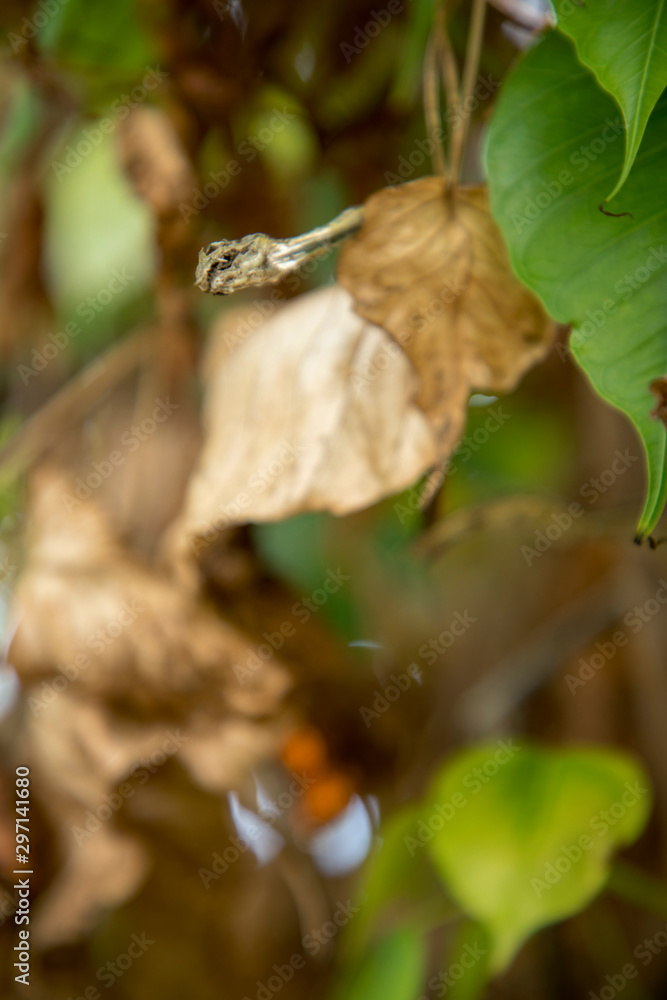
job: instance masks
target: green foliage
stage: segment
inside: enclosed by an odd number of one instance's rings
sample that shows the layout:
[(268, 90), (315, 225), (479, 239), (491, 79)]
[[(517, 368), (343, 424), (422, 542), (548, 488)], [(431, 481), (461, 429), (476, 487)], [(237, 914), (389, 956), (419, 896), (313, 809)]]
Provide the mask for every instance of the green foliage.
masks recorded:
[(377, 931), (395, 923), (399, 925), (409, 922), (413, 927), (421, 915), (427, 919), (433, 914), (452, 916), (457, 913), (438, 890), (433, 877), (434, 871), (425, 852), (412, 855), (406, 850), (405, 838), (413, 833), (420, 816), (419, 807), (409, 807), (390, 817), (383, 829), (381, 847), (368, 867), (364, 884), (364, 904), (354, 923), (352, 948), (356, 951), (365, 948), (371, 935), (377, 935)]
[(650, 415), (655, 403), (648, 384), (667, 372), (667, 283), (659, 276), (667, 261), (662, 219), (665, 184), (663, 155), (667, 100), (661, 99), (648, 125), (642, 146), (624, 190), (623, 206), (634, 218), (609, 218), (598, 211), (613, 178), (619, 175), (623, 159), (621, 121), (615, 104), (577, 60), (572, 44), (555, 31), (525, 55), (504, 85), (488, 137), (488, 171), (492, 210), (506, 238), (517, 275), (542, 298), (553, 318), (574, 326), (571, 344), (575, 357), (602, 397), (628, 415), (641, 435), (648, 459), (648, 494), (639, 525), (640, 536), (650, 532), (659, 518), (666, 498), (665, 455), (667, 443), (664, 425)]
[(598, 0), (594, 3), (575, 3), (571, 0), (555, 0), (559, 29), (574, 40), (580, 61), (594, 72), (600, 84), (613, 95), (622, 109), (627, 127), (625, 157), (621, 174), (608, 200), (617, 195), (630, 173), (650, 115), (667, 83), (667, 7), (664, 0)]
[(358, 964), (343, 977), (337, 989), (333, 991), (332, 1000), (414, 1000), (420, 989), (425, 970), (426, 957), (424, 943), (420, 934), (413, 930), (399, 930), (387, 936), (370, 950)]
[[(113, 135), (105, 135), (95, 147), (82, 130), (71, 134), (57, 154), (49, 181), (47, 228), (47, 261), (54, 298), (66, 317), (85, 326), (94, 325), (97, 317), (110, 318), (125, 303), (135, 298), (148, 288), (154, 275), (153, 219), (147, 206), (134, 196), (114, 154)], [(93, 133), (97, 128), (94, 122), (87, 128)], [(121, 273), (121, 279), (113, 279), (116, 273)]]
[(616, 848), (634, 842), (648, 820), (651, 798), (647, 780), (640, 766), (623, 754), (611, 750), (593, 749), (550, 751), (524, 746), (510, 755), (498, 743), (463, 751), (440, 770), (426, 798), (421, 821), (413, 836), (427, 842), (427, 848), (451, 894), (463, 911), (483, 925), (490, 938), (489, 968), (496, 973), (506, 967), (524, 941), (539, 928), (580, 911), (603, 888), (609, 872), (609, 859)]
[(102, 75), (113, 88), (113, 76), (131, 78), (155, 65), (158, 59), (154, 40), (143, 27), (137, 16), (136, 0), (118, 0), (112, 4), (99, 0), (69, 0), (60, 6), (57, 15), (50, 17), (39, 36), (41, 48), (70, 67), (81, 72), (94, 71), (98, 79)]

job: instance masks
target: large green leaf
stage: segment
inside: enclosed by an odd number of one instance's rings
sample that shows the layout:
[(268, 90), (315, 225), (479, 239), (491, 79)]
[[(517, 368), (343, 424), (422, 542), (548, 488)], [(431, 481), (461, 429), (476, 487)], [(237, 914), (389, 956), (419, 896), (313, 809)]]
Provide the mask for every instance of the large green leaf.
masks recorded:
[(537, 929), (578, 912), (602, 889), (609, 873), (609, 859), (615, 849), (634, 841), (646, 824), (652, 795), (640, 765), (620, 752), (596, 748), (556, 751), (510, 745), (508, 749), (497, 743), (466, 750), (450, 761), (435, 780), (413, 838), (425, 843), (452, 896), (464, 911), (483, 926), (490, 940), (489, 969), (496, 973), (507, 966), (522, 943)]
[(575, 43), (580, 60), (594, 72), (601, 85), (614, 96), (622, 109), (627, 127), (625, 157), (621, 174), (608, 200), (616, 195), (627, 179), (639, 148), (651, 112), (667, 84), (667, 0), (596, 0), (587, 4), (570, 0), (555, 0), (559, 29), (571, 37)]
[(667, 244), (663, 244), (667, 175), (665, 171), (667, 99), (663, 96), (652, 115), (633, 170), (624, 189), (623, 207), (634, 217), (611, 218), (598, 211), (612, 178), (618, 176), (623, 158), (621, 118), (615, 103), (577, 59), (571, 42), (554, 31), (523, 57), (504, 85), (488, 135), (487, 159), (492, 212), (505, 235), (516, 274), (541, 297), (554, 319), (574, 325), (571, 343), (575, 357), (601, 396), (628, 415), (640, 433), (648, 459), (647, 499), (639, 524), (639, 536), (649, 533), (659, 519), (667, 491), (665, 472), (666, 433), (664, 424), (650, 415), (656, 401), (648, 388), (652, 380), (667, 374)]

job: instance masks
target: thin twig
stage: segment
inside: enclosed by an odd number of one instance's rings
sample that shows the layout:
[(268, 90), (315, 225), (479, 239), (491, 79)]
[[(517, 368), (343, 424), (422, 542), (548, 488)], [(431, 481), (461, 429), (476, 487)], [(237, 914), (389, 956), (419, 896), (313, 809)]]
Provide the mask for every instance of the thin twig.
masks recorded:
[(19, 475), (39, 458), (62, 436), (63, 430), (77, 421), (110, 389), (134, 372), (150, 354), (150, 347), (154, 340), (154, 329), (143, 327), (130, 334), (127, 338), (96, 359), (75, 376), (17, 430), (13, 436), (0, 450), (0, 469), (3, 475)]
[(461, 166), (468, 130), (469, 115), (468, 107), (473, 94), (475, 79), (478, 71), (479, 59), (483, 38), (486, 0), (473, 0), (465, 63), (464, 67), (460, 105), (460, 113), (455, 122), (452, 132), (451, 173), (451, 196), (455, 194), (459, 182)]
[(444, 13), (441, 9), (436, 24), (440, 41), (440, 70), (444, 85), (448, 112), (448, 121), (455, 122), (458, 116), (460, 99), (460, 86), (457, 65), (446, 28)]
[(447, 166), (441, 140), (436, 138), (441, 126), (440, 97), (440, 78), (438, 66), (440, 42), (437, 20), (429, 40), (425, 55), (423, 71), (423, 95), (424, 109), (427, 132), (433, 143), (433, 159), (436, 172), (447, 179), (448, 173)]

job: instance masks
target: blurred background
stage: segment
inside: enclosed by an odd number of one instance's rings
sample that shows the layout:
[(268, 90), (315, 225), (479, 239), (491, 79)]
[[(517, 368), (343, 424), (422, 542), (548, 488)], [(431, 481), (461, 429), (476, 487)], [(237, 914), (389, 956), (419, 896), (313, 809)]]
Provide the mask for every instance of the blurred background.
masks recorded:
[[(5, 0), (0, 17), (0, 353), (0, 589), (7, 662), (0, 674), (2, 753), (0, 832), (2, 994), (51, 1000), (155, 997), (161, 1000), (327, 996), (547, 998), (617, 995), (617, 969), (634, 962), (640, 975), (621, 977), (627, 999), (667, 995), (667, 935), (645, 964), (632, 954), (667, 925), (667, 892), (660, 887), (667, 859), (667, 614), (667, 550), (632, 545), (644, 484), (643, 456), (629, 424), (596, 397), (570, 360), (564, 330), (550, 355), (507, 398), (472, 397), (467, 430), (444, 484), (422, 510), (422, 483), (345, 518), (314, 511), (267, 523), (223, 526), (201, 545), (178, 546), (179, 515), (206, 431), (201, 403), (229, 311), (270, 301), (271, 288), (221, 300), (192, 287), (198, 250), (213, 240), (260, 232), (287, 237), (324, 223), (379, 188), (431, 173), (420, 94), (424, 51), (433, 20), (433, 0), (385, 3), (289, 1)], [(599, 746), (627, 751), (649, 774), (656, 799), (645, 831), (626, 852), (625, 898), (603, 891), (566, 920), (535, 932), (501, 974), (447, 980), (466, 919), (435, 869), (410, 869), (410, 850), (378, 875), (387, 823), (424, 798), (433, 779), (463, 747), (510, 738), (552, 748)], [(549, 13), (536, 5), (489, 6), (463, 180), (482, 180), (484, 133), (502, 77)], [(15, 767), (30, 767), (30, 986), (14, 982)], [(284, 300), (333, 280), (335, 254), (279, 289)], [(468, 4), (453, 9), (449, 32), (459, 62), (465, 52)]]

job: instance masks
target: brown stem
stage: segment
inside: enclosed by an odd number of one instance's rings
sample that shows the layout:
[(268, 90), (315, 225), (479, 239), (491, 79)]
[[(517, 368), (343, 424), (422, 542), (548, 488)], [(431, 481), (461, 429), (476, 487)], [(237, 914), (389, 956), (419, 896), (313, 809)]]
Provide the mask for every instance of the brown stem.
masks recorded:
[(436, 139), (437, 131), (440, 127), (440, 78), (438, 69), (440, 42), (438, 27), (438, 18), (436, 22), (426, 49), (423, 72), (423, 95), (425, 119), (428, 135), (432, 140), (434, 146), (433, 159), (436, 172), (446, 179), (448, 175), (447, 166), (441, 140)]
[(58, 392), (22, 425), (0, 450), (0, 468), (3, 477), (21, 474), (59, 439), (64, 430), (81, 418), (106, 392), (132, 373), (151, 357), (151, 349), (155, 336), (153, 328), (140, 328), (95, 360), (75, 376)]
[(486, 0), (473, 0), (466, 56), (463, 74), (461, 99), (459, 107), (460, 113), (457, 117), (452, 132), (452, 146), (450, 166), (451, 170), (451, 195), (454, 196), (459, 183), (461, 166), (468, 130), (469, 113), (465, 110), (473, 94), (474, 84), (478, 69), (483, 36)]

